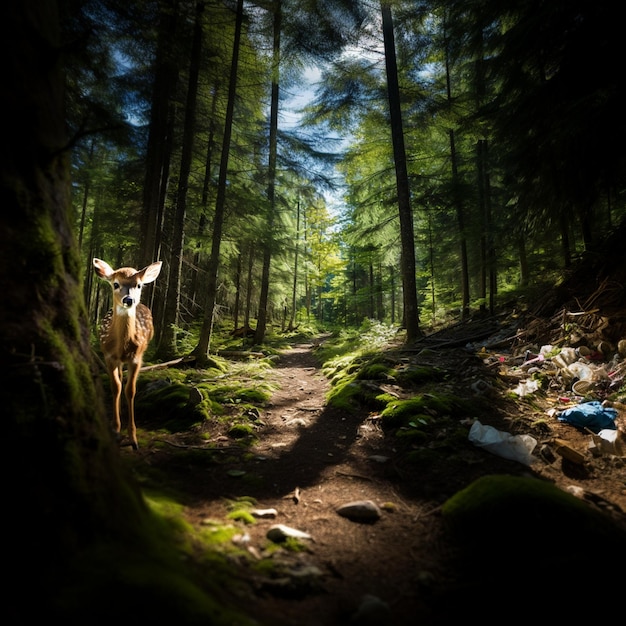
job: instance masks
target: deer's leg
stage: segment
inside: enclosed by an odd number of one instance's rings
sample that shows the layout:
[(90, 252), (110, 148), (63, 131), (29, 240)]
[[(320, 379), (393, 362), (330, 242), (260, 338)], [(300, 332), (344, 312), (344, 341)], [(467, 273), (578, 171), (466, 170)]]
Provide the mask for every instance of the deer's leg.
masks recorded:
[(126, 399), (128, 407), (128, 433), (133, 449), (137, 451), (138, 445), (136, 435), (136, 429), (134, 413), (134, 400), (136, 392), (136, 384), (141, 364), (142, 363), (131, 363), (128, 364), (128, 372), (125, 390)]
[(121, 367), (117, 366), (109, 367), (109, 374), (110, 384), (113, 400), (113, 413), (115, 430), (118, 434), (121, 428), (120, 411), (120, 402), (122, 386), (121, 373)]

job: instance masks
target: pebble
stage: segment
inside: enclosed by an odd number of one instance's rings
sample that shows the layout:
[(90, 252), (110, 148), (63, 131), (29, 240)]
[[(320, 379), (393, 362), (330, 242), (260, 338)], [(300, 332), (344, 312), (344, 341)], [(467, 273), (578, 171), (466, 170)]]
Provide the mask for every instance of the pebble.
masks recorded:
[(379, 519), (382, 514), (380, 508), (370, 500), (364, 500), (362, 501), (356, 501), (347, 503), (337, 508), (337, 513), (342, 516), (350, 519), (354, 521), (374, 521)]
[(272, 508), (266, 509), (255, 509), (250, 512), (254, 517), (263, 519), (270, 518), (275, 518), (278, 513), (276, 509)]
[(361, 598), (359, 606), (357, 610), (351, 617), (350, 623), (360, 625), (358, 626), (380, 625), (388, 623), (391, 613), (389, 605), (376, 596), (370, 594), (366, 594)]
[(312, 539), (311, 535), (305, 532), (280, 524), (271, 527), (266, 533), (266, 537), (276, 543), (284, 542), (287, 538), (304, 539)]

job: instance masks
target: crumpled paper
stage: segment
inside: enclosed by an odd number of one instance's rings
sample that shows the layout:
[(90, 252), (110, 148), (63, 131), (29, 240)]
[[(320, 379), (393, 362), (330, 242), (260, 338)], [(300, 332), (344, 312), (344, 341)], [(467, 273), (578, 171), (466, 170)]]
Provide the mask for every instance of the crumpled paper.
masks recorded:
[(477, 419), (470, 428), (469, 439), (473, 444), (501, 457), (511, 460), (517, 461), (526, 465), (531, 465), (535, 460), (532, 453), (537, 444), (537, 440), (529, 435), (514, 435), (498, 430), (491, 426), (484, 425)]

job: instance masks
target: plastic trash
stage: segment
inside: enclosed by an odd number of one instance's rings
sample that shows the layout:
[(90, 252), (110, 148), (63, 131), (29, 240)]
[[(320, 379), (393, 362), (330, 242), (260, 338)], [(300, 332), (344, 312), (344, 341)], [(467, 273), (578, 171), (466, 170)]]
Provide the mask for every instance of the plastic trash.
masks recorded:
[(567, 347), (562, 349), (558, 355), (551, 360), (556, 366), (563, 370), (568, 368), (566, 367), (571, 364), (576, 360), (577, 356), (575, 350), (571, 348)]
[(593, 372), (592, 368), (585, 364), (580, 362), (575, 362), (570, 364), (567, 368), (572, 375), (577, 378), (581, 380), (587, 380), (589, 381), (593, 379)]
[(525, 370), (529, 369), (534, 366), (538, 365), (544, 362), (546, 360), (545, 359), (544, 355), (540, 354), (539, 355), (535, 357), (525, 361), (521, 366), (521, 369)]
[(510, 460), (517, 461), (526, 465), (531, 465), (535, 460), (532, 453), (537, 444), (537, 440), (529, 435), (514, 435), (498, 430), (491, 426), (484, 425), (477, 419), (470, 428), (469, 437), (469, 441), (478, 447), (481, 447), (494, 454)]
[(625, 456), (626, 454), (626, 450), (619, 436), (619, 430), (604, 429), (595, 434), (591, 434), (591, 440), (589, 443), (589, 449), (594, 456), (608, 455)]
[(520, 397), (524, 397), (531, 394), (535, 392), (539, 389), (539, 385), (538, 381), (534, 380), (528, 380), (519, 383), (516, 388), (513, 389), (513, 392)]
[(580, 404), (562, 411), (558, 417), (559, 421), (565, 422), (582, 429), (586, 428), (596, 433), (604, 429), (617, 429), (614, 421), (617, 416), (617, 411), (613, 408), (603, 406), (599, 401), (592, 401)]

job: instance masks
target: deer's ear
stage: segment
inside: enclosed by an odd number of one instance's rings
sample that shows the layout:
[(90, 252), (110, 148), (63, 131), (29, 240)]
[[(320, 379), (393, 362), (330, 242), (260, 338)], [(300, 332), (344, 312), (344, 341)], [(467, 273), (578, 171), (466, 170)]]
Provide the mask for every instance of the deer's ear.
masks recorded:
[(100, 278), (107, 279), (114, 273), (114, 271), (109, 264), (102, 260), (97, 258), (93, 258), (93, 264), (95, 272)]
[(142, 276), (142, 283), (150, 283), (154, 281), (158, 276), (161, 270), (162, 262), (158, 261), (146, 267), (138, 273)]

